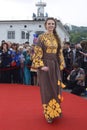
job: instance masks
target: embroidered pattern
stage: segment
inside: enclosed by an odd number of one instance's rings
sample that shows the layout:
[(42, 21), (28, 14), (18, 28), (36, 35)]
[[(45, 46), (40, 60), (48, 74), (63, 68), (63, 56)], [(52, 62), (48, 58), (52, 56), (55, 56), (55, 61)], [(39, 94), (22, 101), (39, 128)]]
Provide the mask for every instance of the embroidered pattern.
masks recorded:
[(63, 82), (59, 80), (58, 81), (58, 86), (62, 87), (60, 88), (65, 88), (66, 86), (67, 85), (63, 84)]
[(33, 62), (32, 63), (32, 67), (36, 68), (44, 66), (44, 64), (42, 60), (41, 59), (43, 55), (43, 51), (42, 51), (41, 47), (37, 46), (35, 46), (34, 51), (34, 55), (32, 56)]
[(57, 42), (53, 34), (46, 34), (46, 33), (42, 35), (41, 35), (40, 39), (42, 43), (43, 42), (47, 49), (46, 48), (46, 53), (57, 53), (57, 46), (58, 48)]
[[(49, 34), (45, 33), (41, 35), (40, 34), (38, 41), (41, 43), (39, 44), (44, 44), (44, 45), (46, 48), (46, 53), (51, 53), (56, 54), (57, 52), (58, 45), (54, 35), (53, 34)], [(44, 66), (43, 60), (42, 59), (43, 55), (43, 51), (41, 47), (41, 46), (36, 45), (34, 49), (34, 55), (32, 56), (33, 62), (32, 63), (32, 67), (36, 68)], [(59, 57), (60, 59), (60, 69), (63, 70), (64, 68), (65, 63), (64, 62), (64, 58), (62, 53), (62, 49), (61, 48)]]
[(62, 50), (61, 48), (59, 56), (60, 60), (60, 70), (63, 70), (65, 65), (64, 59), (62, 51)]
[(54, 99), (53, 99), (51, 100), (50, 100), (48, 104), (43, 104), (44, 112), (46, 120), (47, 119), (58, 117), (59, 117), (62, 111), (61, 110), (60, 104)]

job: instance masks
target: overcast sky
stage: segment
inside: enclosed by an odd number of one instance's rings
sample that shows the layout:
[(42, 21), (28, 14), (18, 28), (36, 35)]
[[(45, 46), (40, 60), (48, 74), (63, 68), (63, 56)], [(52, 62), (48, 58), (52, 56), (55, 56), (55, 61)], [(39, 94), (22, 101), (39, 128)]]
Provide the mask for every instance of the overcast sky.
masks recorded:
[[(43, 1), (47, 3), (47, 6), (45, 8), (45, 13), (47, 12), (49, 17), (50, 16), (51, 16), (56, 18), (60, 20), (63, 24), (67, 24), (65, 23), (78, 26), (87, 26), (87, 0), (42, 0)], [(20, 20), (18, 19), (25, 20), (32, 19), (32, 12), (37, 13), (37, 7), (34, 5), (39, 1), (41, 0), (39, 0), (0, 0), (0, 20)]]

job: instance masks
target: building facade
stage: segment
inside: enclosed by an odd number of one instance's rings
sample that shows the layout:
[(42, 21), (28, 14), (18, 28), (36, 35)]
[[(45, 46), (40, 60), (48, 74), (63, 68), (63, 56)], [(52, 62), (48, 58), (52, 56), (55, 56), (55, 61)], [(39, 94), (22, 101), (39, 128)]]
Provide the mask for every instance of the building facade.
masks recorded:
[[(38, 32), (41, 33), (41, 32), (45, 32), (44, 22), (45, 20), (48, 16), (48, 14), (44, 15), (44, 8), (46, 5), (46, 3), (45, 3), (40, 0), (40, 2), (36, 3), (37, 9), (37, 15), (34, 13), (33, 12), (32, 20), (6, 20), (0, 21), (0, 43), (2, 40), (18, 43), (25, 43), (27, 41), (31, 44), (33, 43), (34, 35), (35, 34)], [(57, 20), (57, 31), (62, 41), (62, 42), (66, 40), (67, 41), (69, 41), (69, 35), (67, 31), (64, 27), (60, 20)]]

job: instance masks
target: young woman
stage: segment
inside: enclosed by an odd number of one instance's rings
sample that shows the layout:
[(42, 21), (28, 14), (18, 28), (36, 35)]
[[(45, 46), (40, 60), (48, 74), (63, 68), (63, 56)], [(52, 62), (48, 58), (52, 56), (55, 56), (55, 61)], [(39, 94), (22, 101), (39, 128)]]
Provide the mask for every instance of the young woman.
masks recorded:
[(45, 119), (46, 119), (48, 123), (52, 123), (54, 118), (59, 117), (60, 117), (62, 112), (60, 104), (62, 98), (61, 93), (61, 86), (64, 87), (62, 82), (61, 79), (61, 71), (64, 67), (64, 60), (61, 47), (61, 43), (58, 35), (56, 31), (56, 20), (53, 18), (47, 18), (45, 22), (45, 27), (47, 31), (39, 36), (37, 45), (35, 46), (34, 51), (32, 67), (37, 68), (38, 68), (38, 77), (41, 95), (42, 103), (43, 106)]
[(12, 60), (11, 56), (11, 52), (8, 47), (8, 44), (5, 42), (4, 41), (1, 45), (0, 56), (1, 61), (0, 68), (0, 75), (1, 81), (0, 82), (3, 83), (11, 83), (10, 69), (11, 60)]

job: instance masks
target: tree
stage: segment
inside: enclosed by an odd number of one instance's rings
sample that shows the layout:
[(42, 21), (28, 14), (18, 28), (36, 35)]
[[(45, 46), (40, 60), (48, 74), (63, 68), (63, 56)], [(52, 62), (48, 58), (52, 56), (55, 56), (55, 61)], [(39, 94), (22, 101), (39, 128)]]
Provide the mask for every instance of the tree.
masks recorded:
[(80, 33), (70, 33), (70, 42), (73, 43), (78, 43), (82, 40), (81, 35)]

